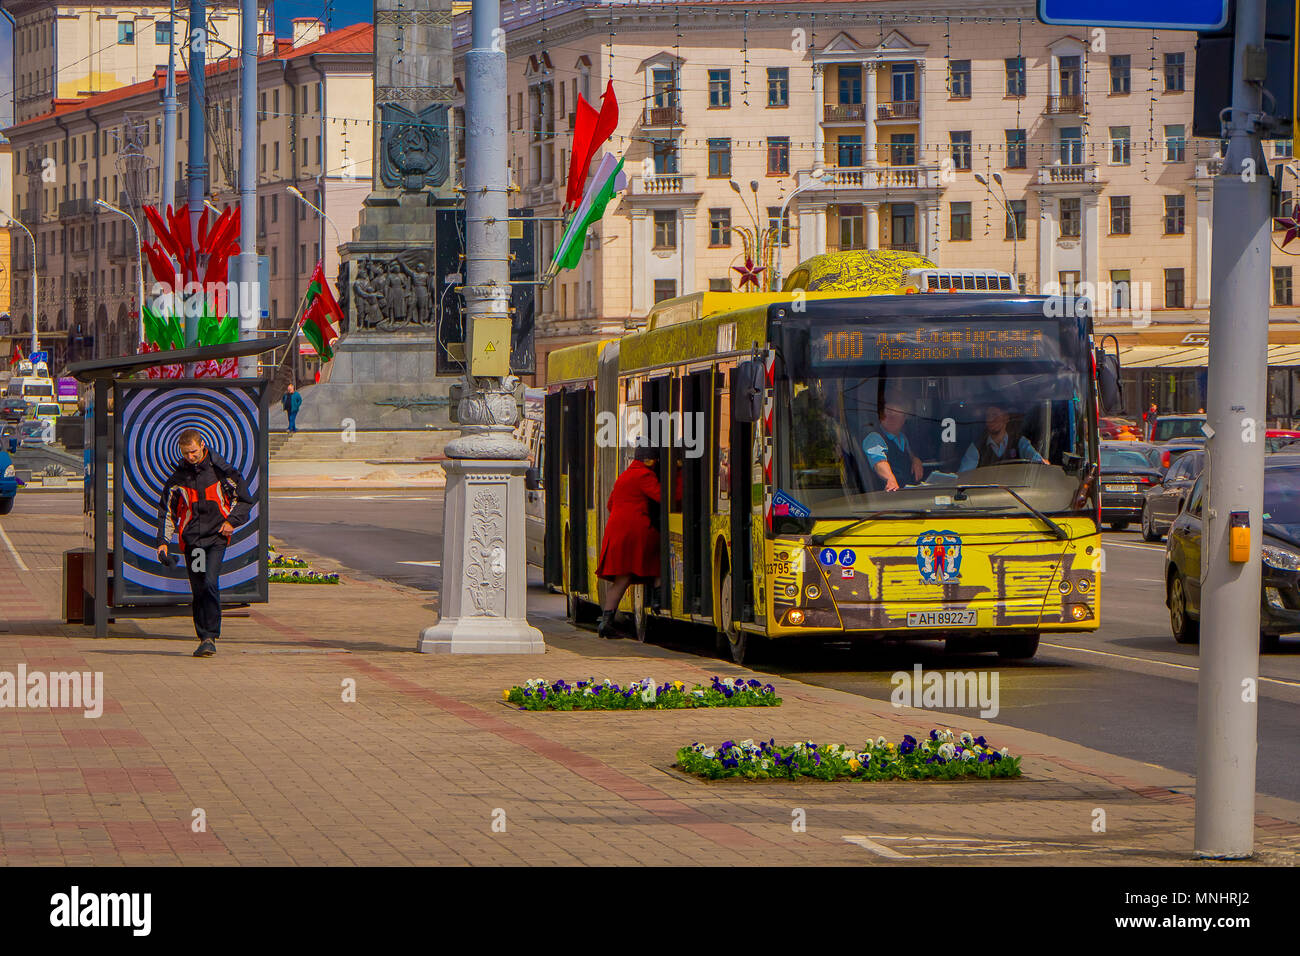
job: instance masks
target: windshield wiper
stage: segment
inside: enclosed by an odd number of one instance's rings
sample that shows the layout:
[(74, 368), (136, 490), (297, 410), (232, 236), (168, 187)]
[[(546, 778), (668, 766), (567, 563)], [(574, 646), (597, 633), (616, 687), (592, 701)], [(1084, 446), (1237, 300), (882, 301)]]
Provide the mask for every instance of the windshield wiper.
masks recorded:
[(1005, 491), (1017, 500), (1022, 506), (1045, 524), (1059, 540), (1069, 540), (1069, 534), (1065, 529), (1045, 514), (1032, 506), (1010, 486), (998, 484), (961, 484), (956, 486), (959, 492), (953, 496), (955, 500), (966, 500), (966, 491), (970, 489), (997, 489)]
[(865, 523), (888, 515), (899, 516), (910, 516), (922, 513), (917, 511), (895, 510), (891, 511), (882, 511), (854, 521), (830, 531), (812, 535), (810, 541), (814, 544), (820, 545), (825, 543), (829, 538), (836, 537), (853, 529)]

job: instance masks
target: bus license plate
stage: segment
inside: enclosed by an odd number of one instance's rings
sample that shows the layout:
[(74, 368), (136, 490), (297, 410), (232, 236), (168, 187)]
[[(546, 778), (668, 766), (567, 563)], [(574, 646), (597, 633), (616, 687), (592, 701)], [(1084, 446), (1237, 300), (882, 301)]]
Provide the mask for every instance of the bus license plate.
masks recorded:
[(1137, 491), (1137, 486), (1134, 484), (1124, 484), (1122, 485), (1106, 485), (1105, 490), (1109, 492), (1124, 493), (1132, 493)]
[(976, 611), (972, 610), (964, 611), (924, 611), (908, 612), (907, 626), (912, 627), (963, 626), (975, 626), (977, 622)]

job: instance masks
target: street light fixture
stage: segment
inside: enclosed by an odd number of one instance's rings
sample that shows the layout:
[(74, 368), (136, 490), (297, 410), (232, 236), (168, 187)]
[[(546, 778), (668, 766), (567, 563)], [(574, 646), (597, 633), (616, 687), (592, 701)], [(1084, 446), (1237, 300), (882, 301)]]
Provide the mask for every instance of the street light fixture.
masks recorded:
[(33, 255), (32, 272), (32, 316), (31, 343), (29, 356), (39, 351), (39, 344), (37, 326), (38, 322), (37, 299), (37, 291), (39, 280), (36, 263), (37, 249), (34, 237), (25, 224), (10, 215), (1, 208), (0, 212), (8, 218), (10, 225), (16, 225), (31, 239)]
[(137, 305), (138, 327), (138, 344), (142, 344), (145, 340), (145, 333), (143, 317), (144, 308), (143, 297), (143, 251), (140, 230), (137, 221), (123, 210), (116, 206), (101, 199), (95, 199), (96, 204), (127, 219), (132, 224), (136, 237), (137, 265)]
[(801, 192), (813, 186), (820, 184), (824, 177), (825, 171), (824, 166), (818, 165), (811, 170), (809, 180), (792, 191), (782, 205), (777, 225), (778, 232), (775, 274), (772, 279), (772, 291), (780, 291), (783, 276), (783, 251), (788, 234), (785, 224), (788, 207), (793, 199)]
[(323, 259), (325, 244), (324, 223), (328, 222), (335, 233), (339, 245), (343, 244), (340, 231), (332, 219), (320, 207), (308, 200), (302, 192), (295, 186), (289, 185), (286, 190), (320, 215), (322, 219), (320, 242)]
[(985, 186), (990, 195), (1003, 206), (1010, 228), (1013, 245), (1013, 271), (1018, 280), (1018, 224), (1013, 213), (1001, 176), (995, 172), (992, 176), (992, 180), (998, 187), (1002, 195), (1000, 200), (993, 192), (988, 180), (982, 175), (978, 173), (974, 175), (975, 180)]

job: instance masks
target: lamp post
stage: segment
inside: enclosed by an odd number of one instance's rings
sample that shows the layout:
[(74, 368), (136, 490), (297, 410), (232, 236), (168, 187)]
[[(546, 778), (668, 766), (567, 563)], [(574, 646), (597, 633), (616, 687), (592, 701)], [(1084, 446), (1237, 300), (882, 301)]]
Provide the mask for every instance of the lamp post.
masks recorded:
[(1006, 214), (1008, 222), (1011, 227), (1011, 236), (1013, 244), (1013, 272), (1018, 278), (1018, 224), (1011, 209), (1007, 195), (1000, 174), (992, 173), (992, 180), (997, 184), (1002, 195), (1000, 200), (992, 191), (990, 184), (981, 174), (975, 174), (975, 180), (986, 187), (995, 200), (1000, 202)]
[(777, 226), (778, 231), (775, 274), (772, 279), (771, 287), (773, 291), (779, 291), (783, 277), (783, 251), (788, 234), (785, 224), (788, 207), (793, 199), (801, 192), (821, 182), (825, 173), (824, 167), (819, 165), (811, 170), (809, 180), (792, 191), (782, 205)]
[(335, 233), (339, 245), (343, 244), (340, 231), (334, 221), (320, 207), (308, 200), (305, 196), (297, 187), (290, 185), (286, 190), (319, 214), (322, 220), (320, 242), (323, 258), (325, 245), (324, 223), (328, 222)]
[(29, 356), (39, 351), (39, 345), (37, 327), (38, 322), (37, 301), (38, 276), (36, 262), (37, 251), (34, 237), (28, 228), (19, 220), (0, 209), (0, 213), (6, 215), (11, 225), (16, 225), (25, 232), (32, 244), (33, 255), (32, 272), (32, 335)]
[(132, 224), (136, 237), (137, 267), (137, 303), (138, 331), (138, 344), (145, 341), (143, 317), (143, 254), (141, 236), (138, 223), (134, 218), (118, 207), (101, 199), (96, 199), (96, 204), (127, 219)]

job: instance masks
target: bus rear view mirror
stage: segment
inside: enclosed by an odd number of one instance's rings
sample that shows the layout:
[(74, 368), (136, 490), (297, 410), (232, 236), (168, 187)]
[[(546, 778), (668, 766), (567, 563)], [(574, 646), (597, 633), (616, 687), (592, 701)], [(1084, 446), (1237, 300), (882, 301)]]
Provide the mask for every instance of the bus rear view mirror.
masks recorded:
[(763, 363), (757, 360), (741, 362), (736, 368), (735, 385), (732, 397), (733, 415), (737, 421), (751, 423), (759, 421), (762, 411), (765, 381), (765, 371)]
[(1107, 414), (1115, 414), (1121, 411), (1122, 401), (1122, 391), (1120, 381), (1120, 368), (1118, 356), (1099, 350), (1097, 369), (1099, 396), (1103, 411)]

